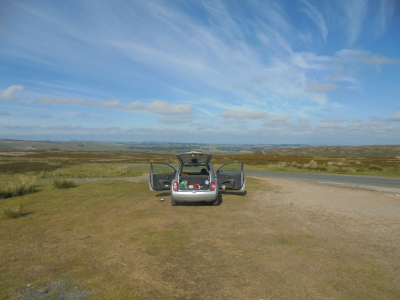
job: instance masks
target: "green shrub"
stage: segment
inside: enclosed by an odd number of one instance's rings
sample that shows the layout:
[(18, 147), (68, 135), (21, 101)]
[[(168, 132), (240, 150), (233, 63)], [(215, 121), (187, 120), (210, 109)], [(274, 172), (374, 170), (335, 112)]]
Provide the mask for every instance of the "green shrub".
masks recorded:
[(16, 205), (18, 206), (7, 208), (3, 208), (3, 214), (5, 218), (17, 218), (21, 216), (22, 216), (23, 209), (23, 205)]
[(73, 187), (77, 186), (76, 185), (75, 181), (72, 179), (54, 179), (52, 183), (54, 187), (61, 189)]
[(368, 168), (371, 170), (383, 171), (381, 170), (383, 170), (382, 167), (374, 165), (372, 165)]
[(22, 195), (29, 194), (34, 192), (36, 187), (35, 183), (36, 181), (36, 177), (31, 177), (21, 176), (19, 180), (15, 183), (9, 183), (6, 187), (6, 188), (0, 191), (0, 198), (5, 198), (14, 197)]
[(12, 197), (12, 193), (7, 190), (7, 188), (5, 189), (0, 191), (0, 199), (3, 199)]

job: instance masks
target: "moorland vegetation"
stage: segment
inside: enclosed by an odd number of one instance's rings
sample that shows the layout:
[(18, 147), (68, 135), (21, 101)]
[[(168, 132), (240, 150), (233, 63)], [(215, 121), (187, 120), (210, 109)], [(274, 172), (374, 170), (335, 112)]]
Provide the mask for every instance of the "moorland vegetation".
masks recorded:
[[(349, 147), (336, 146), (326, 147), (285, 148), (265, 150), (243, 151), (235, 153), (213, 154), (211, 162), (215, 168), (227, 163), (237, 161), (244, 162), (246, 170), (290, 172), (365, 175), (400, 177), (400, 145), (390, 145), (388, 146), (371, 146)], [(21, 173), (48, 179), (63, 178), (127, 177), (138, 175), (148, 171), (149, 162), (163, 162), (177, 166), (178, 160), (174, 154), (162, 152), (142, 153), (111, 151), (72, 151), (50, 150), (2, 150), (0, 154), (0, 180), (16, 180)], [(137, 168), (144, 165), (145, 169)], [(136, 166), (134, 169), (128, 166)]]

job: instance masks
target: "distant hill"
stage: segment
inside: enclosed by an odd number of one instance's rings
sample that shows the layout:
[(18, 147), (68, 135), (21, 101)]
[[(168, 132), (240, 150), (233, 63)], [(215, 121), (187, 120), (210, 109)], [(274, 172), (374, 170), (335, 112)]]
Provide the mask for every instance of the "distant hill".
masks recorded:
[(229, 153), (243, 151), (243, 153), (252, 153), (257, 150), (264, 150), (280, 148), (310, 147), (308, 145), (302, 144), (246, 144), (242, 145), (216, 144), (184, 143), (160, 142), (107, 142), (85, 141), (62, 141), (64, 142), (44, 140), (46, 141), (28, 141), (22, 140), (0, 139), (0, 149), (7, 150), (36, 150), (76, 150), (99, 151), (112, 151), (135, 152), (171, 152), (173, 153), (191, 151), (193, 150), (214, 153)]

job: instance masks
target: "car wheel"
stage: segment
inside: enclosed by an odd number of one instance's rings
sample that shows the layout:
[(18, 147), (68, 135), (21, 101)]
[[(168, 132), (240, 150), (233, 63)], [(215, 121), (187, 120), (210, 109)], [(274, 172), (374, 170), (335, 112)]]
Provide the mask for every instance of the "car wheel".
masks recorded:
[(171, 198), (171, 205), (173, 206), (177, 206), (177, 202), (175, 201)]

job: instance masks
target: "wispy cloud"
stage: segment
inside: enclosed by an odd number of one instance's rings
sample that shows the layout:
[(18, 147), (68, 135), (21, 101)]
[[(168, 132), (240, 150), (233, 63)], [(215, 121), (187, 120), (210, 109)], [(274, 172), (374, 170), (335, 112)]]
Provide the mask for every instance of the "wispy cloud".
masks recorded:
[(15, 94), (24, 90), (23, 86), (21, 85), (14, 85), (7, 88), (0, 93), (0, 99), (7, 100), (11, 100), (15, 99)]
[(173, 104), (166, 102), (158, 100), (157, 100), (150, 104), (145, 104), (140, 107), (143, 109), (145, 109), (153, 111), (154, 113), (165, 114), (183, 114), (192, 112), (192, 110), (193, 106), (189, 104)]
[(10, 113), (6, 111), (2, 110), (0, 110), (0, 116), (5, 116), (10, 115)]
[(192, 118), (188, 117), (180, 117), (173, 116), (169, 117), (163, 118), (158, 119), (158, 122), (164, 123), (168, 124), (168, 123), (172, 124), (183, 123), (189, 123), (193, 121)]
[(398, 111), (396, 112), (387, 119), (389, 121), (393, 121), (400, 122), (400, 111)]
[(345, 118), (340, 117), (338, 118), (334, 118), (336, 119), (332, 120), (332, 122), (336, 122), (341, 123), (339, 122), (344, 122), (349, 121)]
[(317, 25), (319, 28), (322, 34), (324, 41), (328, 40), (327, 39), (328, 31), (326, 26), (325, 21), (322, 15), (316, 8), (306, 1), (304, 0), (301, 1), (306, 5), (308, 9), (302, 9)]
[(400, 64), (400, 59), (393, 59), (377, 55), (371, 55), (370, 51), (361, 50), (347, 49), (343, 49), (336, 52), (335, 55), (338, 59), (333, 59), (332, 61), (341, 65), (351, 63), (356, 63), (370, 65), (377, 65), (396, 64)]
[(339, 86), (333, 83), (311, 83), (307, 86), (306, 91), (309, 92), (317, 92), (330, 91), (335, 90), (340, 88)]
[(276, 125), (289, 124), (291, 123), (292, 115), (288, 114), (283, 115), (279, 116), (278, 116), (269, 121), (264, 124), (266, 125)]
[(362, 29), (364, 20), (366, 16), (367, 12), (367, 0), (341, 0), (340, 2), (342, 5), (345, 13), (347, 17), (346, 27), (348, 31), (349, 43), (350, 47), (354, 45)]
[(246, 119), (261, 119), (265, 117), (265, 116), (264, 112), (260, 111), (253, 111), (249, 112), (239, 111), (225, 111), (219, 116), (226, 118)]
[(74, 105), (85, 106), (98, 107), (108, 109), (135, 110), (146, 110), (151, 111), (158, 114), (180, 114), (191, 113), (193, 106), (190, 104), (173, 104), (163, 101), (157, 100), (149, 104), (145, 104), (140, 101), (137, 101), (125, 104), (120, 102), (120, 100), (114, 98), (104, 101), (94, 100), (79, 98), (64, 98), (46, 97), (42, 97), (35, 100), (35, 103), (39, 104), (48, 105)]
[(88, 117), (88, 115), (84, 113), (79, 113), (74, 116), (76, 117), (84, 118)]
[(376, 19), (376, 38), (381, 36), (382, 35), (386, 32), (388, 26), (391, 22), (398, 6), (398, 1), (394, 0), (381, 0), (380, 2), (379, 13), (378, 17)]

